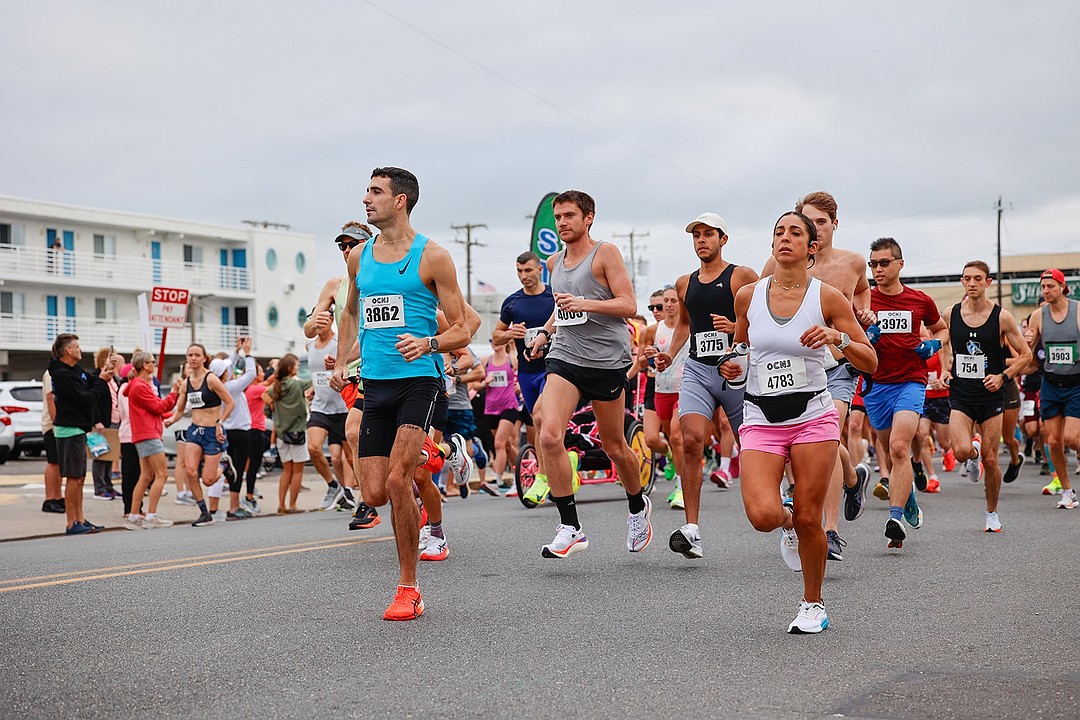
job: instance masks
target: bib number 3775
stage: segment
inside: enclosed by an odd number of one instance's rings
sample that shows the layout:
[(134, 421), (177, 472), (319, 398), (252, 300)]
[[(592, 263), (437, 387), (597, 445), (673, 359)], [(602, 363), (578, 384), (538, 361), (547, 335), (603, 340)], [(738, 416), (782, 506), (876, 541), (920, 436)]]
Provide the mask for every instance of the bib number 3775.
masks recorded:
[(364, 329), (371, 329), (397, 327), (405, 326), (403, 295), (396, 295), (375, 295), (365, 297), (363, 302), (364, 324)]

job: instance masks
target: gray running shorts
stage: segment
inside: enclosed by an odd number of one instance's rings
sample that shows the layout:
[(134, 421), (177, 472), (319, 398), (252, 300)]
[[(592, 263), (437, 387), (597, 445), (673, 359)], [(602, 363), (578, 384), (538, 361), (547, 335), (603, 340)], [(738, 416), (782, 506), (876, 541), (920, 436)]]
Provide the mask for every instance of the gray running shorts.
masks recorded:
[(854, 397), (859, 374), (849, 362), (845, 362), (827, 371), (827, 388), (833, 399), (845, 402), (849, 407)]
[(718, 374), (716, 367), (704, 364), (692, 358), (688, 358), (685, 363), (680, 390), (678, 409), (680, 417), (690, 414), (699, 414), (711, 419), (717, 408), (722, 407), (734, 432), (738, 432), (743, 419), (744, 390), (729, 389), (726, 383)]

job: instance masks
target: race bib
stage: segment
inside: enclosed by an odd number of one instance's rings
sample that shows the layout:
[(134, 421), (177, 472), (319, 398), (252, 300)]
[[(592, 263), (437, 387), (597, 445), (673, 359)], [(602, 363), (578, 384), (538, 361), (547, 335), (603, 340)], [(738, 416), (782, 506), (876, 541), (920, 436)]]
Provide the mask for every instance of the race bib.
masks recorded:
[(883, 310), (877, 312), (877, 322), (882, 334), (905, 333), (911, 333), (913, 328), (911, 311), (901, 310)]
[(756, 365), (758, 375), (759, 395), (771, 395), (786, 391), (795, 391), (805, 387), (808, 383), (805, 366), (805, 359), (799, 357), (781, 358)]
[(728, 339), (727, 334), (719, 331), (707, 331), (694, 334), (694, 344), (696, 357), (700, 358), (705, 357), (718, 357), (728, 353)]
[(1046, 348), (1046, 363), (1052, 365), (1073, 365), (1076, 361), (1076, 344), (1049, 344)]
[(490, 373), (491, 381), (489, 384), (492, 387), (507, 387), (508, 383), (507, 370), (495, 370)]
[(318, 371), (312, 373), (312, 377), (313, 385), (317, 387), (329, 387), (329, 380), (332, 374), (330, 371)]
[(1035, 400), (1023, 400), (1021, 408), (1021, 417), (1027, 417), (1034, 416), (1036, 412), (1035, 404), (1036, 405)]
[(187, 394), (187, 403), (188, 407), (195, 409), (203, 408), (205, 405), (202, 393), (201, 391), (192, 391)]
[(455, 381), (454, 377), (449, 375), (444, 375), (445, 383), (445, 388), (448, 395), (454, 393), (454, 387)]
[(985, 377), (986, 355), (977, 355), (959, 354), (955, 356), (955, 362), (956, 376), (960, 378), (973, 379), (982, 379)]
[(403, 297), (400, 293), (395, 295), (376, 295), (368, 296), (363, 299), (364, 329), (370, 329), (400, 327), (404, 327), (405, 323)]
[[(581, 325), (587, 322), (589, 314), (583, 311), (575, 312), (571, 312), (556, 308), (556, 319), (554, 323), (556, 327), (572, 326)], [(580, 299), (584, 299), (582, 296)]]
[(542, 326), (531, 328), (527, 328), (523, 339), (524, 345), (529, 346), (535, 340), (539, 333), (542, 328)]

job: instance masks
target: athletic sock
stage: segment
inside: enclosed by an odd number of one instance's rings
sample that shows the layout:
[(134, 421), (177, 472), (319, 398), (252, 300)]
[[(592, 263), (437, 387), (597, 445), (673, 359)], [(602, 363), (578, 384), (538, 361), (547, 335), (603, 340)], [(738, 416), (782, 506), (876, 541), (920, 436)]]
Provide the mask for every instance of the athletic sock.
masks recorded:
[(210, 514), (209, 513), (205, 500), (197, 501), (197, 505), (202, 513)]
[(898, 521), (902, 520), (903, 516), (903, 508), (899, 506), (890, 506), (889, 510), (891, 519)]
[(430, 531), (431, 536), (440, 538), (444, 539), (443, 528), (442, 523), (436, 523), (433, 522), (429, 523)]
[(720, 470), (726, 473), (730, 472), (731, 459), (730, 457), (722, 456), (720, 459)]
[(568, 496), (560, 497), (551, 496), (557, 506), (562, 524), (571, 526), (580, 531), (581, 528), (577, 513), (574, 494)]
[(335, 480), (332, 480), (328, 485), (329, 490), (330, 489), (336, 489), (339, 487), (339, 483)]
[(699, 533), (699, 526), (695, 523), (689, 523), (686, 525), (686, 529), (691, 535)]
[(626, 493), (630, 514), (640, 514), (645, 508), (645, 504), (643, 496), (643, 491), (640, 491), (635, 494)]

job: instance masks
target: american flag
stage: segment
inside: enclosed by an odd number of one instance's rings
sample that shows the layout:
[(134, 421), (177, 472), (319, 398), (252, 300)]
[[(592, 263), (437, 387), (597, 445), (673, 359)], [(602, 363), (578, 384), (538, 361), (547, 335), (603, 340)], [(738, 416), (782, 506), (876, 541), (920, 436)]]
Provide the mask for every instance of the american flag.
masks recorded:
[(478, 278), (477, 281), (477, 288), (479, 292), (498, 293), (497, 289), (492, 285)]

